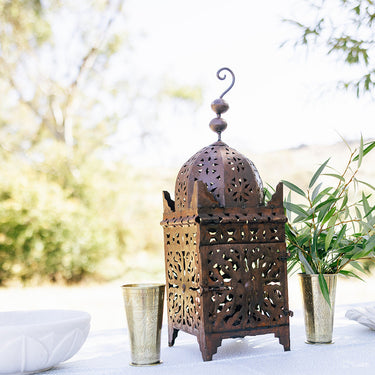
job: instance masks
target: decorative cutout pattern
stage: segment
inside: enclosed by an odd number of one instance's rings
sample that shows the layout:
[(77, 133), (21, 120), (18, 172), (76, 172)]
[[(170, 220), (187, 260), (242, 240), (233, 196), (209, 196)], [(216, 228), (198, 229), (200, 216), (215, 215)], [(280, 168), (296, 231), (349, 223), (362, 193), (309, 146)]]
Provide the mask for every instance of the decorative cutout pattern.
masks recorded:
[(222, 207), (234, 207), (253, 206), (260, 203), (263, 199), (263, 193), (262, 182), (256, 168), (252, 162), (244, 156), (221, 141), (219, 141), (211, 145), (202, 149), (188, 160), (180, 170), (176, 181), (175, 192), (176, 211), (187, 210), (190, 206), (195, 181), (199, 180), (204, 182), (209, 190)]
[(281, 282), (285, 271), (285, 263), (282, 259), (286, 252), (284, 244), (276, 245), (270, 244), (264, 245), (258, 244), (251, 246), (225, 245), (204, 247), (202, 254), (202, 262), (207, 262), (207, 274), (203, 273), (203, 277), (208, 279), (207, 290), (212, 302), (207, 313), (212, 332), (231, 329), (247, 329), (256, 327), (287, 323), (287, 315), (283, 312), (287, 310), (285, 287)]
[(200, 326), (201, 320), (201, 298), (199, 286), (200, 282), (198, 256), (196, 252), (197, 244), (196, 242), (197, 230), (196, 226), (189, 226), (182, 228), (165, 228), (166, 269), (167, 277), (167, 292), (169, 321), (171, 321), (176, 328), (184, 326), (191, 332), (197, 332)]
[(279, 223), (271, 222), (269, 223), (259, 223), (255, 225), (252, 223), (234, 223), (218, 225), (207, 225), (201, 226), (201, 244), (208, 245), (234, 243), (244, 243), (285, 242), (285, 234), (284, 223)]
[(262, 184), (258, 172), (252, 162), (219, 140), (198, 152), (184, 164), (177, 177), (175, 188), (175, 203), (170, 198), (169, 193), (164, 193), (164, 215), (161, 224), (164, 228), (168, 311), (168, 343), (172, 347), (180, 329), (197, 336), (203, 360), (211, 360), (223, 338), (236, 337), (259, 334), (274, 333), (286, 350), (290, 350), (289, 317), (292, 313), (288, 309), (285, 233), (285, 221), (282, 184), (278, 185), (270, 201), (264, 205)]

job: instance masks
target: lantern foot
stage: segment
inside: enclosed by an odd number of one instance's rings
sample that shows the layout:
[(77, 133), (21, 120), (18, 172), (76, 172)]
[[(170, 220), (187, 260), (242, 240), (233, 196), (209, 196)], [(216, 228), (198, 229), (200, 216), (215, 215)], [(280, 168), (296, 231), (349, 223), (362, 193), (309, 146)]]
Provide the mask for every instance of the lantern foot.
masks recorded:
[(290, 351), (290, 337), (289, 326), (283, 326), (285, 327), (280, 327), (280, 329), (276, 332), (275, 333), (275, 338), (276, 336), (279, 340), (279, 343), (284, 346), (284, 351)]
[(169, 326), (168, 329), (168, 343), (169, 347), (173, 346), (175, 342), (175, 340), (178, 334), (179, 330), (174, 328), (171, 326)]
[(217, 347), (221, 346), (222, 338), (216, 338), (212, 336), (208, 335), (204, 335), (203, 337), (199, 338), (198, 339), (199, 344), (201, 353), (202, 353), (202, 357), (204, 361), (210, 361), (212, 360), (212, 356), (217, 352)]

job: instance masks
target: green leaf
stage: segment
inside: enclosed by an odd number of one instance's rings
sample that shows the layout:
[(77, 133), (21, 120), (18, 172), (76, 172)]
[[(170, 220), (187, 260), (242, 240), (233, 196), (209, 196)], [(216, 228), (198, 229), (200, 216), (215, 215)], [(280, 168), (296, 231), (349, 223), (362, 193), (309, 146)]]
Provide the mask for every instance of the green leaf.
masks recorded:
[(315, 183), (318, 178), (327, 164), (330, 159), (329, 157), (323, 164), (322, 164), (314, 174), (309, 184), (309, 188), (313, 188), (312, 187)]
[(332, 187), (327, 187), (316, 196), (312, 203), (314, 204), (312, 205), (314, 205), (319, 202), (322, 198), (323, 197), (326, 195), (332, 196), (330, 195), (332, 194), (328, 194), (332, 189)]
[(369, 144), (364, 150), (363, 155), (365, 155), (369, 153), (374, 147), (375, 149), (375, 141), (371, 141), (373, 142), (369, 142)]
[(338, 213), (337, 213), (331, 217), (328, 223), (328, 227), (334, 226), (338, 218)]
[(374, 251), (375, 249), (375, 235), (374, 235), (370, 237), (366, 243), (364, 250), (367, 251)]
[(309, 220), (310, 217), (308, 217), (299, 215), (295, 217), (293, 221), (293, 223), (306, 222), (304, 221)]
[(318, 222), (320, 222), (323, 224), (333, 215), (336, 210), (334, 206), (333, 208), (332, 205), (339, 199), (335, 198), (331, 198), (321, 203), (316, 207), (314, 211), (319, 214), (318, 215)]
[(357, 206), (355, 206), (355, 208), (356, 214), (358, 219), (362, 219), (362, 214)]
[(351, 263), (350, 261), (350, 265), (357, 270), (365, 274), (366, 274), (366, 270), (362, 267), (361, 263), (360, 263), (356, 261), (352, 261)]
[(322, 185), (322, 183), (321, 183), (317, 185), (314, 189), (312, 193), (311, 200), (314, 201), (317, 196)]
[(334, 234), (334, 228), (332, 225), (328, 230), (328, 232), (325, 239), (325, 250), (328, 251), (330, 245)]
[(352, 255), (352, 259), (354, 260), (358, 260), (367, 256), (368, 254), (368, 252), (366, 252), (363, 250), (356, 253), (357, 254)]
[(370, 224), (364, 221), (360, 221), (361, 226), (362, 224), (363, 230), (365, 230), (367, 232), (373, 232), (374, 230), (374, 229), (373, 225), (368, 225)]
[(338, 179), (343, 182), (345, 182), (345, 181), (344, 177), (338, 174), (328, 173), (322, 175), (327, 176), (329, 176), (334, 177)]
[(301, 250), (298, 250), (298, 256), (300, 261), (305, 269), (305, 272), (308, 274), (315, 274), (315, 273), (313, 269), (309, 263), (306, 259)]
[(271, 200), (272, 196), (272, 195), (268, 189), (269, 188), (264, 187), (266, 188), (263, 189), (266, 200), (267, 201)]
[(289, 222), (293, 221), (292, 220), (291, 216), (291, 212), (286, 206), (286, 204), (291, 202), (291, 192), (290, 190), (287, 196), (285, 201), (284, 199), (284, 207), (286, 211), (286, 215)]
[(294, 271), (297, 267), (299, 264), (299, 263), (297, 259), (293, 259), (295, 260), (288, 261), (287, 273), (291, 276), (297, 271)]
[(370, 142), (368, 146), (364, 149), (363, 155), (365, 155), (370, 152), (374, 147), (375, 149), (375, 141), (371, 141), (373, 142)]
[(285, 180), (282, 180), (283, 184), (289, 188), (291, 190), (304, 197), (306, 197), (306, 195), (304, 191), (300, 188), (294, 184)]
[(364, 149), (363, 151), (363, 137), (361, 133), (361, 135), (360, 144), (358, 152), (358, 167), (359, 169), (362, 163)]
[(352, 9), (357, 15), (360, 15), (360, 11), (361, 9), (360, 5), (358, 5), (356, 6)]
[(268, 183), (266, 184), (267, 186), (267, 188), (271, 194), (274, 194), (275, 192), (275, 188)]
[(338, 273), (348, 277), (354, 277), (362, 281), (364, 281), (361, 277), (354, 273), (355, 272), (344, 270), (342, 270)]
[(336, 238), (333, 244), (332, 243), (332, 247), (337, 247), (335, 248), (339, 247), (339, 245), (344, 236), (345, 233), (347, 229), (347, 225), (345, 224), (344, 224)]
[(311, 249), (311, 253), (312, 257), (315, 262), (318, 262), (317, 245), (318, 239), (318, 235), (316, 230), (313, 234)]
[(327, 221), (331, 219), (332, 216), (336, 213), (336, 209), (335, 207), (331, 207), (329, 211), (328, 210), (328, 214), (327, 212), (324, 217), (322, 217), (321, 225), (323, 226)]
[(375, 206), (371, 207), (370, 206), (367, 198), (363, 191), (362, 193), (362, 201), (365, 214), (364, 218), (368, 218), (368, 221), (372, 219), (372, 215), (371, 214), (372, 212), (375, 208)]
[(363, 184), (367, 186), (373, 190), (375, 190), (375, 187), (372, 185), (364, 181), (358, 180), (359, 179), (355, 180), (359, 183)]
[(293, 203), (286, 201), (284, 201), (284, 208), (285, 208), (290, 211), (295, 213), (296, 214), (300, 216), (308, 217), (309, 215), (302, 207)]
[[(343, 219), (346, 220), (350, 215), (349, 207), (346, 205), (344, 208), (344, 214)], [(352, 224), (354, 224), (353, 221)]]
[[(374, 147), (375, 149), (375, 141), (371, 142), (370, 142), (368, 146), (363, 150), (363, 156), (364, 156), (370, 152)], [(355, 161), (359, 160), (359, 155), (357, 155), (354, 159), (353, 157), (353, 161)]]
[(288, 221), (285, 225), (285, 233), (289, 241), (291, 241), (295, 239), (296, 237), (296, 233), (295, 233), (293, 228)]
[(335, 202), (339, 199), (337, 198), (328, 198), (327, 200), (320, 203), (315, 207), (315, 212), (317, 212), (328, 206), (329, 207)]
[(331, 307), (331, 305), (329, 293), (328, 287), (325, 279), (323, 274), (319, 273), (319, 276), (318, 276), (320, 288), (323, 295), (323, 296), (327, 302), (330, 307)]
[(303, 233), (298, 235), (298, 237), (296, 237), (296, 241), (295, 241), (299, 248), (303, 248), (308, 247), (310, 246), (311, 236), (309, 232), (307, 233)]
[(349, 150), (351, 153), (352, 151), (351, 149), (350, 146), (346, 140), (341, 134), (337, 132), (337, 133), (342, 140), (345, 144)]
[(343, 198), (343, 201), (339, 210), (340, 211), (345, 207), (348, 201), (348, 195), (346, 191), (345, 194)]

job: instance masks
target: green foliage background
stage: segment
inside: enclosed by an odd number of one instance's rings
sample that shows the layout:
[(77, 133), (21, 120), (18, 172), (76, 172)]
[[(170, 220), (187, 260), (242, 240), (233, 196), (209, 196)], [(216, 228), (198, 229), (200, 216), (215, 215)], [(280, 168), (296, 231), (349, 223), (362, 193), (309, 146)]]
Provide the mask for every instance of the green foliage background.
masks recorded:
[[(161, 195), (164, 176), (148, 169), (129, 166), (124, 159), (120, 161), (109, 160), (111, 139), (116, 138), (120, 127), (127, 126), (128, 115), (138, 116), (138, 103), (153, 103), (152, 112), (159, 100), (176, 100), (188, 102), (199, 100), (199, 89), (177, 88), (170, 83), (165, 87), (155, 85), (151, 98), (140, 91), (143, 87), (134, 75), (131, 59), (134, 52), (131, 35), (126, 28), (124, 0), (88, 0), (83, 2), (51, 0), (0, 0), (0, 285), (7, 285), (15, 281), (24, 283), (57, 282), (76, 282), (89, 277), (106, 280), (126, 275), (134, 280), (141, 274), (152, 278), (163, 273), (162, 231), (159, 224), (162, 210)], [(147, 130), (139, 118), (139, 134), (149, 134)], [(117, 71), (121, 60), (121, 72)], [(127, 148), (126, 139), (122, 147)]]
[(293, 41), (295, 46), (301, 45), (307, 48), (316, 47), (327, 55), (334, 57), (331, 63), (351, 66), (350, 75), (337, 82), (337, 89), (352, 90), (358, 97), (368, 95), (373, 99), (373, 94), (375, 86), (375, 70), (374, 66), (375, 36), (374, 28), (375, 22), (375, 5), (373, 0), (303, 0), (300, 5), (306, 7), (308, 11), (300, 12), (292, 19), (284, 20), (294, 26), (300, 35)]
[(68, 172), (63, 156), (59, 156), (54, 152), (55, 161), (33, 164), (11, 156), (1, 158), (0, 187), (0, 285), (6, 285), (18, 280), (23, 283), (62, 282), (73, 283), (89, 278), (97, 280), (108, 280), (120, 277), (135, 278), (146, 274), (150, 277), (158, 277), (163, 274), (163, 252), (162, 231), (159, 224), (162, 212), (161, 201), (162, 185), (170, 184), (169, 177), (143, 169), (139, 170), (123, 163), (109, 164), (98, 159), (86, 160), (74, 174)]
[[(158, 106), (162, 100), (171, 100), (190, 105), (197, 105), (203, 100), (200, 87), (179, 86), (169, 81), (151, 87), (145, 77), (137, 78), (131, 58), (135, 50), (131, 33), (126, 28), (124, 0), (89, 0), (82, 2), (71, 0), (0, 0), (0, 285), (6, 285), (15, 281), (25, 283), (51, 281), (56, 282), (76, 282), (89, 277), (101, 280), (120, 277), (133, 281), (140, 277), (149, 279), (162, 278), (164, 268), (162, 231), (159, 224), (162, 213), (161, 191), (166, 189), (172, 192), (177, 171), (161, 170), (128, 165), (126, 161), (107, 161), (109, 140), (115, 138), (121, 126), (127, 126), (127, 116), (138, 117), (137, 132), (142, 137), (154, 132)], [(304, 182), (307, 161), (311, 161), (311, 154), (294, 156), (278, 152), (274, 157), (253, 159), (263, 179), (276, 184), (282, 178), (291, 178), (294, 172)], [(64, 44), (60, 34), (66, 18), (72, 28), (64, 27), (64, 33), (72, 33), (68, 43)], [(366, 66), (371, 66), (371, 53), (367, 52)], [(372, 90), (373, 84), (366, 84), (365, 89)], [(149, 95), (145, 96), (143, 90), (146, 85)], [(296, 24), (304, 31), (303, 24)], [(372, 42), (366, 51), (371, 51)]]
[(36, 278), (54, 281), (60, 280), (77, 281), (86, 275), (95, 273), (95, 266), (105, 253), (105, 249), (113, 247), (116, 241), (106, 227), (102, 225), (103, 221), (100, 217), (93, 215), (91, 209), (76, 198), (72, 197), (59, 185), (27, 167), (20, 168), (20, 164), (15, 168), (12, 162), (3, 163), (4, 168), (0, 188), (0, 230), (1, 234), (0, 245), (0, 284), (10, 279), (16, 278), (25, 282)]

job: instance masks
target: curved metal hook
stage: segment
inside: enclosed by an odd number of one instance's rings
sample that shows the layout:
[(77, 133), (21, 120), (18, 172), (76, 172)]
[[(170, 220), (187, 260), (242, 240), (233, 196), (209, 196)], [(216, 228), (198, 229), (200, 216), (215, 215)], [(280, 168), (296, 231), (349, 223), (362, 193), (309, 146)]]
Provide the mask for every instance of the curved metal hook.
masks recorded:
[(225, 80), (226, 78), (226, 74), (225, 74), (222, 76), (220, 76), (220, 73), (224, 70), (228, 71), (232, 76), (232, 82), (230, 86), (221, 94), (220, 98), (224, 98), (222, 97), (229, 91), (230, 91), (233, 86), (235, 82), (235, 76), (231, 69), (227, 68), (228, 67), (223, 67), (217, 71), (217, 78), (221, 80)]

